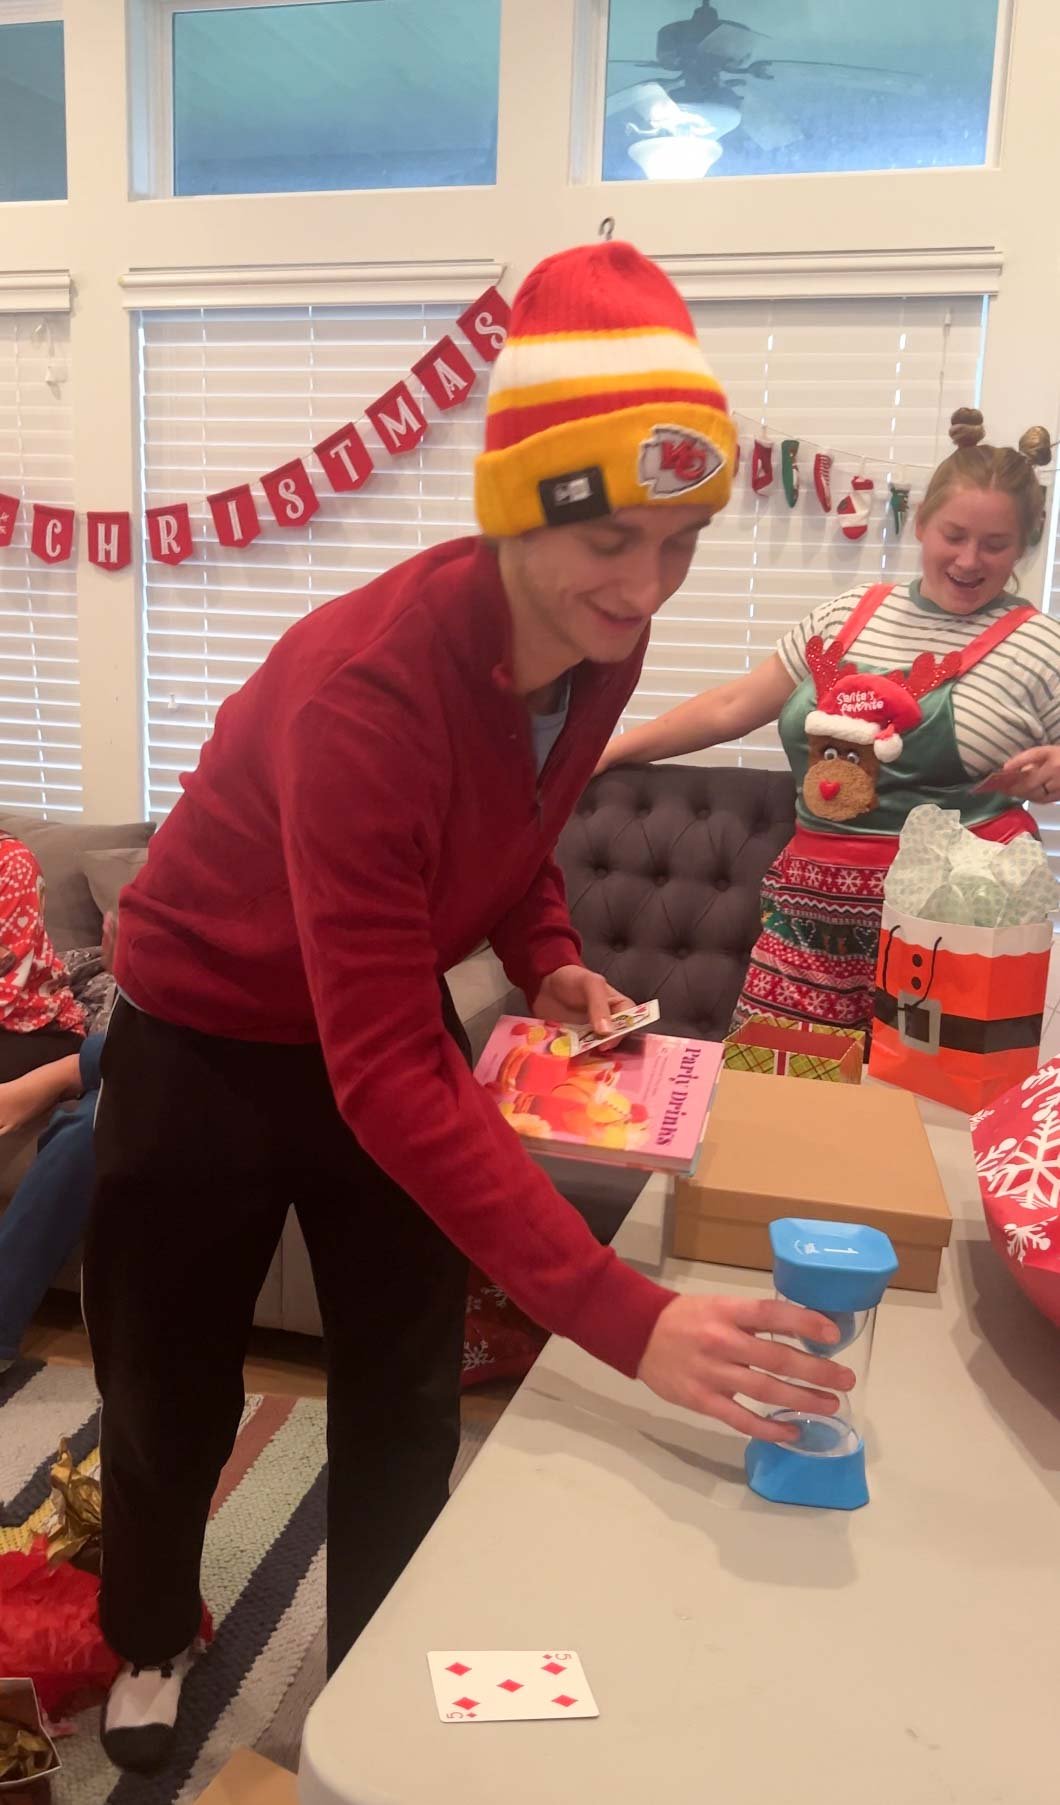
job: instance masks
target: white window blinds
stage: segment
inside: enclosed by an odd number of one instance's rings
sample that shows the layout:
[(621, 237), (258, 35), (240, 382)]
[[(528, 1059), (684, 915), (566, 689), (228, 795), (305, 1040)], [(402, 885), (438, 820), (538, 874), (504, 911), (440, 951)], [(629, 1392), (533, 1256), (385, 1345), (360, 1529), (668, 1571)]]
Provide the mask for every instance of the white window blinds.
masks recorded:
[(11, 544), (0, 551), (0, 808), (61, 818), (79, 815), (82, 804), (81, 752), (75, 561), (48, 566), (32, 556), (29, 550), (33, 502), (73, 505), (72, 425), (68, 371), (68, 323), (63, 316), (0, 315), (0, 490), (20, 503)]
[(194, 556), (174, 569), (147, 561), (144, 586), (147, 807), (155, 819), (167, 813), (179, 793), (178, 774), (193, 767), (220, 703), (246, 680), (284, 629), (310, 608), (355, 587), (421, 549), (473, 529), (472, 464), (483, 437), (487, 378), (483, 372), (466, 404), (442, 416), (427, 403), (431, 430), (418, 450), (394, 460), (365, 432), (379, 466), (363, 490), (347, 496), (334, 496), (313, 457), (307, 463), (322, 505), (306, 531), (276, 528), (260, 490), (254, 490), (263, 533), (247, 551), (222, 549), (208, 523), (205, 495), (253, 478), (310, 449), (406, 375), (414, 362), (452, 326), (460, 307), (420, 306), (156, 313), (141, 319), (142, 474), (144, 507), (186, 500), (197, 539)]
[[(740, 418), (742, 460), (731, 503), (704, 533), (688, 581), (657, 617), (642, 681), (629, 706), (627, 724), (657, 716), (686, 698), (753, 668), (771, 653), (781, 635), (820, 602), (860, 582), (906, 579), (918, 573), (918, 558), (911, 514), (899, 538), (887, 513), (888, 477), (911, 484), (914, 504), (934, 464), (952, 448), (947, 436), (952, 409), (976, 402), (985, 328), (985, 304), (975, 297), (699, 303), (692, 308), (704, 348)], [(835, 507), (861, 469), (861, 459), (885, 460), (864, 465), (875, 486), (865, 538), (851, 543), (839, 532)], [(701, 756), (717, 761), (772, 765), (784, 762), (776, 732), (772, 727)], [(749, 484), (753, 422), (763, 424), (774, 444), (775, 483), (760, 497)], [(780, 441), (799, 438), (800, 495), (796, 508), (788, 509), (782, 489)], [(813, 491), (813, 445), (837, 452), (831, 474), (833, 512), (824, 514)]]

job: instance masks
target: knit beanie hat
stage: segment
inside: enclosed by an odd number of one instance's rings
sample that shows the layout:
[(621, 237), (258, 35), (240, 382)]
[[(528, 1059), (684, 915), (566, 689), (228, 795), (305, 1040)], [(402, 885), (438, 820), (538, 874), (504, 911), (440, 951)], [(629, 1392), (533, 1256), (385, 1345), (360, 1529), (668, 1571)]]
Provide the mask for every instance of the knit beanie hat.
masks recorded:
[(544, 526), (572, 524), (644, 504), (686, 504), (719, 510), (729, 500), (737, 436), (723, 390), (708, 368), (686, 305), (666, 275), (628, 243), (600, 242), (556, 254), (537, 266), (519, 289), (512, 307), (508, 338), (492, 369), (485, 450), (476, 463), (476, 512), (484, 535), (510, 537)]

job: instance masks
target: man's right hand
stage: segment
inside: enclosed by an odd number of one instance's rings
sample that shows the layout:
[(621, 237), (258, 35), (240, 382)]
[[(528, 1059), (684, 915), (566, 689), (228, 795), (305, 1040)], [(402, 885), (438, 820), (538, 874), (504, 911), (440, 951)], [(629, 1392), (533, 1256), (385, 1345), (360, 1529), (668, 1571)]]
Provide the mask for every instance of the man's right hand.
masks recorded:
[(659, 1315), (638, 1369), (638, 1377), (665, 1400), (715, 1418), (745, 1435), (777, 1443), (798, 1441), (799, 1428), (761, 1417), (736, 1401), (737, 1394), (753, 1399), (771, 1410), (787, 1409), (833, 1415), (839, 1402), (834, 1393), (847, 1391), (855, 1384), (853, 1371), (833, 1361), (760, 1337), (774, 1333), (825, 1344), (839, 1340), (839, 1332), (831, 1318), (792, 1304), (749, 1297), (677, 1297)]

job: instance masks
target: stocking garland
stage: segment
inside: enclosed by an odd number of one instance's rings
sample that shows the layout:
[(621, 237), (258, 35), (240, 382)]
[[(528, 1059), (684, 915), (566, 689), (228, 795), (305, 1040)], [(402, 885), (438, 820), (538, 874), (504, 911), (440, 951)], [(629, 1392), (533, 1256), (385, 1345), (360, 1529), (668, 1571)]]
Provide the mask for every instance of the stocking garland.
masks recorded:
[(825, 452), (815, 454), (813, 466), (813, 477), (815, 493), (821, 509), (826, 512), (830, 512), (832, 508), (831, 484), (832, 456)]
[(795, 439), (784, 439), (781, 446), (782, 482), (786, 501), (790, 509), (797, 504), (800, 483), (798, 461), (799, 440)]
[(774, 480), (774, 449), (772, 443), (766, 438), (755, 437), (753, 446), (751, 468), (751, 485), (756, 494), (766, 493), (772, 485)]
[(845, 517), (841, 523), (841, 530), (845, 538), (852, 541), (860, 540), (866, 535), (871, 505), (871, 496), (874, 486), (873, 480), (860, 474), (852, 479), (850, 492), (837, 504), (836, 514)]

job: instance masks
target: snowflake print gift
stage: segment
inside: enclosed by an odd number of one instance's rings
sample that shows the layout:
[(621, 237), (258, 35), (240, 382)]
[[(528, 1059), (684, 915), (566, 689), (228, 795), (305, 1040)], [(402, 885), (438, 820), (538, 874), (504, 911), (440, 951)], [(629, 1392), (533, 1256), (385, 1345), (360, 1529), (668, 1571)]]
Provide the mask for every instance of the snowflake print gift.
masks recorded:
[(1027, 1295), (1052, 1322), (1060, 1326), (1060, 1057), (1046, 1063), (971, 1120), (972, 1142), (986, 1219), (993, 1245)]

